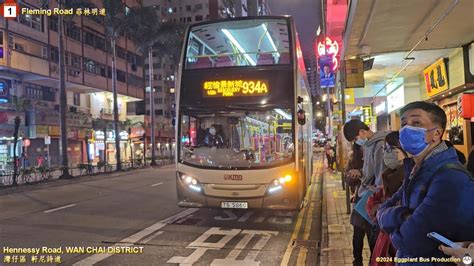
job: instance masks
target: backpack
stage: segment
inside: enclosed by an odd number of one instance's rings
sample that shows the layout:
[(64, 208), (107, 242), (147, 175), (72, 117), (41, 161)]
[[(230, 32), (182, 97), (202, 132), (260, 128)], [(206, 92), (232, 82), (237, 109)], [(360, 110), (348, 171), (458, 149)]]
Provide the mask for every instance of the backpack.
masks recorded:
[[(464, 173), (468, 176), (469, 176), (471, 181), (474, 182), (474, 178), (470, 172), (463, 166), (459, 163), (448, 163), (439, 168), (434, 172), (432, 176), (434, 176), (440, 172), (444, 171), (445, 170), (452, 169), (460, 171)], [(430, 182), (431, 184), (431, 179)]]

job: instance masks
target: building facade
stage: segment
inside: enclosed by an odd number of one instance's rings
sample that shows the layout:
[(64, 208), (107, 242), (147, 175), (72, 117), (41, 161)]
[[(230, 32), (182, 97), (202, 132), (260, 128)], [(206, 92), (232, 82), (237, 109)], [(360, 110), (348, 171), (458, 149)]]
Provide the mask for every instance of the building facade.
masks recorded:
[[(7, 170), (12, 167), (14, 116), (19, 115), (21, 119), (20, 138), (17, 154), (26, 157), (30, 166), (34, 166), (39, 155), (47, 156), (48, 150), (51, 167), (60, 165), (59, 88), (58, 18), (54, 16), (38, 15), (20, 15), (16, 20), (0, 20), (0, 80), (2, 99), (0, 103), (0, 169)], [(92, 163), (105, 160), (115, 164), (115, 149), (112, 123), (113, 119), (112, 74), (111, 64), (112, 60), (110, 42), (105, 38), (104, 16), (64, 16), (65, 26), (65, 64), (67, 100), (68, 150), (70, 166), (88, 162), (87, 152)], [(117, 84), (119, 112), (119, 120), (123, 122), (127, 119), (126, 107), (128, 102), (144, 99), (143, 65), (141, 56), (132, 42), (121, 35), (117, 42)], [(120, 136), (123, 141), (122, 157), (126, 161), (130, 156), (127, 148), (128, 134), (124, 125)], [(43, 9), (39, 0), (21, 1), (20, 8)], [(24, 103), (24, 108), (19, 108), (12, 102), (15, 96)], [(128, 8), (139, 5), (140, 1), (123, 1)], [(89, 1), (96, 7), (101, 8), (101, 1)], [(49, 8), (57, 7), (57, 1), (51, 1)]]

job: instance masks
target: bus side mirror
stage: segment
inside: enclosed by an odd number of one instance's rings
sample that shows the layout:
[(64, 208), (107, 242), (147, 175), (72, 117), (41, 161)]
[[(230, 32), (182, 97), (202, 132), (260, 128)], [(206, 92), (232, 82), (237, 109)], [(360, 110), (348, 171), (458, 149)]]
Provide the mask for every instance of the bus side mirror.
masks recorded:
[(303, 109), (301, 109), (297, 112), (297, 116), (298, 124), (303, 125), (305, 125), (306, 121), (305, 112)]

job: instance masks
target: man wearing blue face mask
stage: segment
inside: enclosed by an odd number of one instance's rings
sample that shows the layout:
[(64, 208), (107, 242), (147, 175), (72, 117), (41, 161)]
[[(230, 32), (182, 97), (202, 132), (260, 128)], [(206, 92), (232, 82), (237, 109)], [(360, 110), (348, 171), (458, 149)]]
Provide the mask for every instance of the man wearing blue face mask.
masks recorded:
[[(400, 143), (403, 149), (414, 157), (414, 163), (410, 175), (406, 177), (402, 186), (394, 196), (380, 207), (377, 213), (377, 219), (381, 230), (389, 233), (393, 244), (397, 251), (397, 258), (409, 258), (414, 261), (402, 265), (450, 265), (444, 260), (446, 256), (438, 248), (438, 243), (427, 237), (429, 232), (436, 232), (455, 242), (474, 240), (474, 184), (468, 172), (463, 169), (459, 162), (455, 149), (446, 145), (442, 138), (446, 125), (446, 116), (443, 110), (435, 104), (424, 102), (411, 102), (400, 110), (401, 118)], [(420, 262), (420, 257), (429, 258), (429, 262)]]

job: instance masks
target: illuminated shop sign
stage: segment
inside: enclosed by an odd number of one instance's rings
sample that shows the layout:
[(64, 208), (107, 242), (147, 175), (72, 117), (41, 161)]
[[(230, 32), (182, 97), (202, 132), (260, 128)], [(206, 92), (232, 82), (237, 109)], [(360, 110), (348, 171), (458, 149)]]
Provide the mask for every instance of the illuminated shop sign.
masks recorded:
[(0, 79), (0, 104), (3, 103), (8, 103), (9, 101), (9, 85), (7, 81), (2, 79)]
[(387, 96), (387, 112), (389, 113), (400, 108), (405, 105), (405, 96), (404, 91), (405, 93), (404, 86), (402, 85), (397, 89), (392, 92), (388, 95)]
[(203, 84), (203, 89), (204, 97), (225, 97), (248, 96), (254, 96), (267, 95), (269, 91), (269, 86), (267, 81), (259, 80), (220, 80), (218, 81), (205, 81)]
[(326, 55), (330, 56), (332, 60), (332, 71), (335, 71), (338, 67), (338, 61), (336, 57), (337, 56), (338, 56), (339, 49), (339, 45), (336, 40), (331, 40), (331, 38), (327, 37), (322, 41), (318, 42), (317, 47), (317, 52), (319, 57)]
[(383, 113), (385, 113), (386, 109), (386, 103), (384, 100), (383, 102), (376, 106), (375, 107), (375, 112), (377, 115)]
[(443, 57), (434, 63), (423, 71), (423, 75), (424, 77), (426, 90), (429, 98), (435, 95), (448, 89), (448, 81), (445, 63)]

